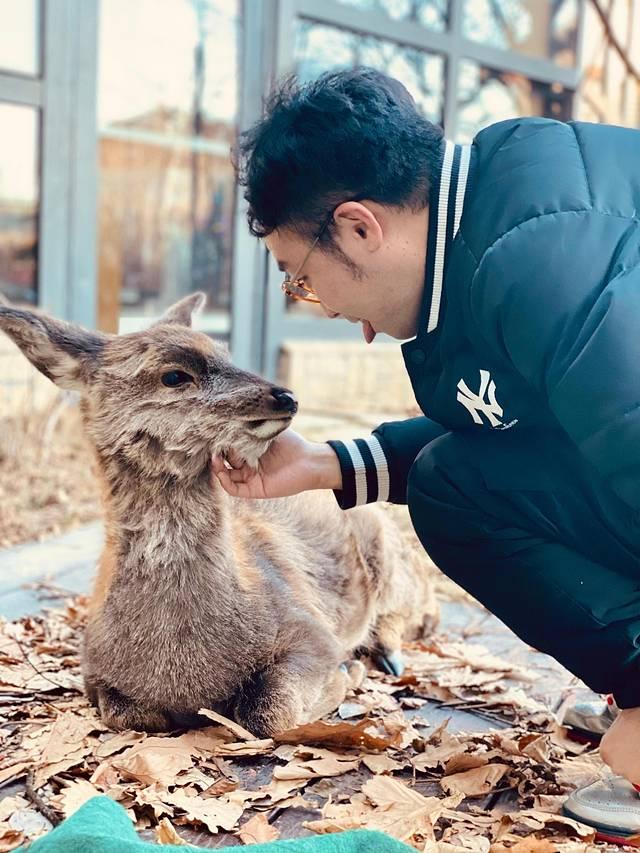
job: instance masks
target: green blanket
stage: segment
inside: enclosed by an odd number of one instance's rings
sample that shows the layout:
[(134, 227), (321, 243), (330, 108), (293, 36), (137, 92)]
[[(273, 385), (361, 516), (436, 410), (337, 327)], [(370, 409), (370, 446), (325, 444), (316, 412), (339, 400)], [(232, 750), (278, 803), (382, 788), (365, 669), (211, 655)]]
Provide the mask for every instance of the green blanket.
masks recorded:
[[(155, 851), (173, 851), (180, 853), (204, 849), (189, 846), (157, 845), (139, 839), (125, 810), (107, 796), (99, 796), (88, 801), (78, 811), (47, 835), (33, 843), (28, 849), (30, 853), (151, 853)], [(381, 833), (363, 830), (251, 845), (252, 853), (413, 853), (412, 849), (400, 842)], [(218, 848), (221, 852), (239, 849), (235, 847)]]

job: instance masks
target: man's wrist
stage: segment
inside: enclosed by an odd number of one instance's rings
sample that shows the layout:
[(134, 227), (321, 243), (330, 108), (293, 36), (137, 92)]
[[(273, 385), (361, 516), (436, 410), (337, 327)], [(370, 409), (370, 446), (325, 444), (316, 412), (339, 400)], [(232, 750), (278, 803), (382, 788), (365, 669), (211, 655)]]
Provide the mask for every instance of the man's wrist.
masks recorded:
[(342, 487), (342, 474), (340, 464), (336, 453), (327, 443), (316, 443), (313, 445), (314, 461), (314, 480), (316, 489), (325, 489), (340, 490)]

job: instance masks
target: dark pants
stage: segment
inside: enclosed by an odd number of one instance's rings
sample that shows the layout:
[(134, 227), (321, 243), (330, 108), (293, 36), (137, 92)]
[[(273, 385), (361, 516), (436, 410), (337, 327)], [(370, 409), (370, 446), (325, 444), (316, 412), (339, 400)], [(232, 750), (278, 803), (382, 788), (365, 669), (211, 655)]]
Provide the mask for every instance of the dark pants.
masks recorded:
[(407, 498), (412, 521), (421, 542), (440, 569), (480, 601), (529, 644), (555, 658), (599, 693), (613, 692), (621, 707), (640, 707), (640, 529), (632, 511), (580, 457), (568, 440), (556, 433), (534, 433), (512, 429), (446, 432), (434, 423), (434, 438), (419, 454), (410, 472)]

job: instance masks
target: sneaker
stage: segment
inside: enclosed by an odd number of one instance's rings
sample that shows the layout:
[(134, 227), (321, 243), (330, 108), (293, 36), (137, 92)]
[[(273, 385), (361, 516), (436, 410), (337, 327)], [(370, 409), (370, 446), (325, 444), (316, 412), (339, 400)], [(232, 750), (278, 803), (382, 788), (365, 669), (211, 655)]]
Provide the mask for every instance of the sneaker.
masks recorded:
[(636, 787), (622, 777), (611, 776), (573, 792), (567, 799), (563, 807), (563, 813), (567, 816), (596, 829), (598, 840), (611, 843), (640, 847), (640, 797)]
[(612, 696), (607, 696), (606, 699), (579, 702), (567, 708), (561, 723), (569, 729), (569, 736), (576, 741), (597, 744), (616, 718), (619, 710)]

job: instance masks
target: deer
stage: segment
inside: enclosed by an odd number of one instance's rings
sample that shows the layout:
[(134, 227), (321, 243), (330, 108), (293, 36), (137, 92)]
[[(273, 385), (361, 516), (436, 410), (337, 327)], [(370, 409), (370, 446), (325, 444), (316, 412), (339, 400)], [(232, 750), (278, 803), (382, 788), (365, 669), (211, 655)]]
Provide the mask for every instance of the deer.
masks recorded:
[(202, 293), (185, 296), (146, 330), (117, 335), (87, 329), (42, 312), (0, 303), (0, 326), (37, 369), (61, 388), (78, 393), (83, 427), (97, 462), (104, 509), (105, 542), (91, 596), (82, 652), (82, 671), (86, 694), (108, 728), (162, 732), (212, 723), (198, 712), (208, 708), (236, 721), (256, 737), (266, 737), (318, 719), (336, 710), (364, 675), (363, 649), (387, 672), (402, 672), (401, 641), (418, 638), (433, 628), (436, 610), (432, 585), (419, 558), (388, 513), (372, 504), (342, 512), (330, 491), (308, 492), (289, 498), (254, 500), (230, 497), (212, 475), (212, 456), (230, 452), (254, 466), (276, 437), (290, 425), (298, 407), (292, 391), (233, 365), (225, 345), (194, 329), (192, 319), (206, 301)]

